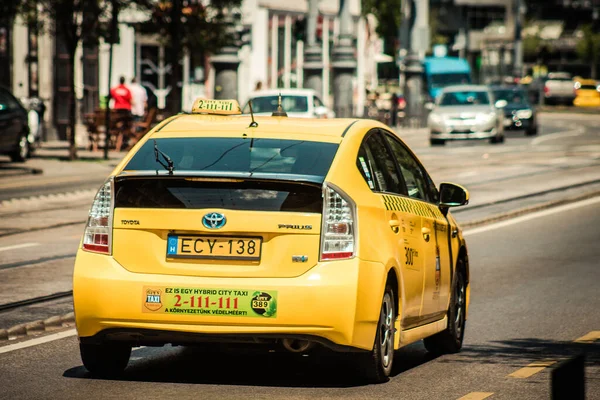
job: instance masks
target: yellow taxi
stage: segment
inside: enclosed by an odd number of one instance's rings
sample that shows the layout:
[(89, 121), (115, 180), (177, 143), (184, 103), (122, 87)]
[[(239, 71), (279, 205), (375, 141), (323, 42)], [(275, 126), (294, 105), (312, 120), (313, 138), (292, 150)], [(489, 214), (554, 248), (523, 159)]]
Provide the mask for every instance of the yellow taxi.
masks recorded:
[(461, 350), (470, 294), (467, 247), (461, 231), (448, 209), (468, 203), (468, 191), (460, 186), (443, 182), (438, 189), (416, 156), (390, 128), (374, 120), (358, 119), (313, 120), (289, 117), (279, 108), (269, 117), (242, 116), (237, 101), (197, 99), (191, 114), (179, 114), (157, 125), (125, 156), (96, 194), (75, 263), (73, 283), (75, 317), (83, 364), (93, 375), (108, 376), (119, 374), (126, 368), (132, 347), (147, 345), (193, 345), (205, 342), (261, 344), (292, 352), (305, 352), (318, 345), (352, 355), (371, 382), (387, 381), (392, 367), (394, 351), (423, 338), (427, 350), (439, 354)]
[(591, 79), (579, 79), (575, 82), (576, 96), (574, 101), (574, 105), (580, 107), (600, 107), (600, 87), (595, 80)]

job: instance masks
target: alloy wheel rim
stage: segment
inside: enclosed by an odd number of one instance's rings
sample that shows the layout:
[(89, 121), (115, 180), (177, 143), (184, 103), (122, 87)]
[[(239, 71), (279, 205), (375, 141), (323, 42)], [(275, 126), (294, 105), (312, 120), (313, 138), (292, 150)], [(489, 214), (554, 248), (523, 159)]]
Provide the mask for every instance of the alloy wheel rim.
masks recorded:
[(393, 344), (394, 314), (393, 303), (390, 294), (386, 293), (383, 299), (380, 320), (381, 318), (380, 331), (380, 352), (383, 365), (386, 369), (390, 364), (393, 357), (393, 350), (394, 342)]
[(459, 278), (456, 291), (456, 297), (455, 306), (456, 308), (455, 327), (457, 338), (460, 339), (462, 334), (463, 326), (464, 313), (465, 295), (465, 290), (463, 281)]

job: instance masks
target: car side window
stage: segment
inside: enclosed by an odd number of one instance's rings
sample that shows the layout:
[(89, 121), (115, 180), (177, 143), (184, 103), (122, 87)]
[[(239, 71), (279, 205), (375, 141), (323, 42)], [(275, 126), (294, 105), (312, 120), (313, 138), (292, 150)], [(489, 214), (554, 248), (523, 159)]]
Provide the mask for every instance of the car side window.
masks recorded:
[(405, 147), (397, 140), (386, 134), (386, 136), (392, 150), (392, 152), (398, 163), (407, 188), (409, 197), (425, 201), (430, 201), (430, 197), (429, 193), (431, 190), (428, 178), (425, 174), (421, 165)]
[(314, 108), (315, 108), (323, 106), (323, 104), (319, 98), (315, 96), (313, 98), (314, 104), (313, 102)]
[(395, 163), (391, 154), (390, 154), (382, 137), (379, 133), (375, 132), (370, 135), (362, 145), (358, 155), (357, 165), (363, 176), (372, 190), (391, 193), (404, 194), (403, 187)]

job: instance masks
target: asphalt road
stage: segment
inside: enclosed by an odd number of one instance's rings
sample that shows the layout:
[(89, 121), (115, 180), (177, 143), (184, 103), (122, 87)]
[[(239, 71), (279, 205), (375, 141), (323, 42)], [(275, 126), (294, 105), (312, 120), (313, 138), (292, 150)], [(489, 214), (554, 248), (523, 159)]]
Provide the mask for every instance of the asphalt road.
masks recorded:
[(600, 331), (600, 298), (598, 294), (600, 248), (598, 244), (600, 220), (600, 197), (586, 201), (527, 215), (516, 219), (467, 231), (471, 265), (472, 299), (463, 352), (431, 360), (421, 344), (414, 344), (397, 352), (392, 379), (386, 384), (366, 385), (343, 358), (320, 354), (298, 357), (278, 353), (256, 354), (237, 351), (223, 352), (213, 348), (209, 352), (186, 348), (142, 348), (134, 351), (128, 368), (121, 380), (92, 379), (81, 365), (75, 336), (8, 352), (0, 348), (0, 399), (57, 398), (117, 398), (121, 399), (158, 398), (325, 398), (364, 399), (387, 398), (420, 399), (457, 399), (474, 392), (493, 393), (492, 399), (549, 399), (551, 366), (527, 377), (529, 370), (521, 370), (532, 363), (560, 362), (583, 351), (587, 358), (587, 399), (600, 399), (600, 343), (579, 343), (574, 341), (592, 331)]

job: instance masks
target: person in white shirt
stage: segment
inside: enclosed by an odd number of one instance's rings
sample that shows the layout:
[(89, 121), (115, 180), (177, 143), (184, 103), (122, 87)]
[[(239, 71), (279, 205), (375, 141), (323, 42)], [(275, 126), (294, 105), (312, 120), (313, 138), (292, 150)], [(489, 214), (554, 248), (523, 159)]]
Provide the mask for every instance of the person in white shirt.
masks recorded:
[(132, 97), (132, 106), (131, 110), (134, 121), (137, 122), (141, 121), (144, 119), (148, 98), (146, 90), (143, 86), (139, 84), (136, 77), (133, 77), (130, 84), (128, 87), (131, 93)]

